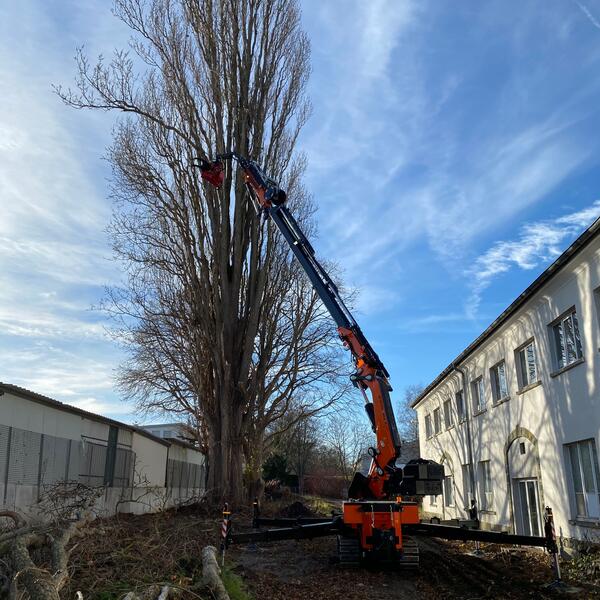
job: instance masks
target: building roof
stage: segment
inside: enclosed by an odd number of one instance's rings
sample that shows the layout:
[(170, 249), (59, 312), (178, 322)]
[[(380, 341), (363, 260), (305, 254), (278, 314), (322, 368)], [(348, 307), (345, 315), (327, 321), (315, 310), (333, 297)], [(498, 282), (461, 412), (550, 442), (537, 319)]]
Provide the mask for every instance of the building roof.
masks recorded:
[(505, 323), (573, 258), (583, 250), (600, 232), (600, 218), (598, 218), (529, 286), (465, 349), (430, 383), (412, 403), (410, 407), (414, 408), (458, 366), (476, 350)]
[(61, 402), (40, 394), (12, 384), (0, 382), (0, 393), (7, 392), (20, 397), (83, 417), (88, 419), (102, 422), (106, 424), (115, 426), (132, 431), (149, 438), (165, 446), (170, 446), (171, 442), (153, 435), (149, 432), (137, 426), (117, 421)]

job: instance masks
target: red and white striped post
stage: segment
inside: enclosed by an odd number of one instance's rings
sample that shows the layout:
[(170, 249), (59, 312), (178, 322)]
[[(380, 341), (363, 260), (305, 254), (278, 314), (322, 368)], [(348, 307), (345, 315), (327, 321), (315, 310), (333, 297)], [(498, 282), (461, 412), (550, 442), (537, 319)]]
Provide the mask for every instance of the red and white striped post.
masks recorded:
[(552, 508), (547, 507), (545, 508), (544, 529), (547, 545), (547, 549), (552, 555), (556, 578), (555, 585), (558, 586), (562, 583), (558, 554), (558, 548), (554, 525)]
[(225, 552), (227, 545), (227, 537), (229, 532), (230, 524), (230, 516), (231, 514), (228, 507), (228, 503), (225, 503), (223, 510), (223, 518), (221, 530), (221, 534), (222, 540), (221, 544), (222, 558), (222, 566), (224, 566), (225, 556)]

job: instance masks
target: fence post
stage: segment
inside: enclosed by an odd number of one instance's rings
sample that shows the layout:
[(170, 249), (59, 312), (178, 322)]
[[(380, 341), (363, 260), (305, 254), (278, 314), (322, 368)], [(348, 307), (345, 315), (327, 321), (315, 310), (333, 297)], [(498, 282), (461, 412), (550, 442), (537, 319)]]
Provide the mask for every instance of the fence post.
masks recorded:
[(4, 493), (3, 501), (3, 505), (6, 505), (9, 476), (10, 459), (12, 438), (12, 432), (13, 428), (10, 426), (8, 431), (7, 448), (5, 470)]
[(40, 436), (39, 456), (38, 465), (37, 490), (37, 499), (39, 503), (41, 497), (41, 493), (42, 475), (43, 465), (44, 445), (45, 435), (42, 433)]
[(69, 479), (70, 460), (71, 458), (71, 449), (72, 441), (74, 441), (70, 439), (68, 440), (67, 451), (65, 469), (64, 477), (64, 481), (67, 482)]

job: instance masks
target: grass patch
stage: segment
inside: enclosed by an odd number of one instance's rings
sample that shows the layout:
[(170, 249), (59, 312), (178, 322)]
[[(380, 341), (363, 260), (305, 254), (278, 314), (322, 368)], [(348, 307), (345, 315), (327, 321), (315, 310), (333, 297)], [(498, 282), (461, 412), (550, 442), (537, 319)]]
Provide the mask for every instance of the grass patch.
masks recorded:
[(231, 567), (226, 566), (222, 569), (221, 576), (224, 585), (231, 599), (232, 600), (253, 600), (244, 583), (241, 577), (232, 571)]
[(328, 500), (321, 498), (317, 496), (305, 496), (304, 498), (300, 497), (301, 501), (303, 501), (314, 513), (319, 514), (325, 514), (329, 515), (332, 510), (339, 512), (340, 508), (341, 500), (338, 502), (332, 502)]

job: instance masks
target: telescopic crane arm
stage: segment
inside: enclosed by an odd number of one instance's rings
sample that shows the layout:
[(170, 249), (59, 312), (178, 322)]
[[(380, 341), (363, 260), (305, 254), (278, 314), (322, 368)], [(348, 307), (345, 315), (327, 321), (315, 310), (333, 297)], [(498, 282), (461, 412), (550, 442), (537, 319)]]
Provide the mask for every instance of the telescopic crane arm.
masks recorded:
[(350, 497), (381, 499), (396, 496), (402, 473), (394, 464), (399, 456), (401, 444), (397, 429), (389, 393), (391, 389), (388, 372), (341, 297), (338, 289), (326, 271), (316, 258), (314, 249), (301, 230), (297, 222), (285, 205), (286, 195), (276, 182), (269, 178), (255, 162), (233, 152), (217, 156), (214, 162), (200, 161), (202, 177), (218, 188), (223, 180), (223, 160), (234, 160), (238, 162), (244, 175), (244, 180), (258, 212), (270, 217), (282, 234), (310, 280), (315, 290), (336, 323), (340, 337), (345, 347), (350, 350), (357, 371), (351, 376), (352, 383), (361, 390), (365, 401), (365, 408), (376, 436), (376, 447), (368, 449), (373, 459), (367, 478), (357, 472), (349, 492)]
[(215, 162), (201, 161), (202, 177), (218, 188), (224, 180), (222, 160), (237, 160), (244, 174), (244, 180), (259, 214), (266, 214), (276, 224), (336, 323), (340, 337), (352, 354), (356, 370), (351, 379), (363, 394), (366, 409), (376, 434), (376, 447), (369, 450), (373, 460), (367, 477), (357, 473), (349, 490), (349, 500), (343, 503), (343, 514), (331, 519), (296, 521), (277, 519), (261, 519), (255, 502), (254, 528), (264, 525), (280, 525), (275, 529), (227, 534), (223, 544), (308, 538), (337, 535), (339, 560), (342, 565), (356, 565), (363, 561), (390, 562), (397, 566), (413, 567), (418, 565), (418, 548), (409, 541), (411, 535), (546, 547), (552, 554), (557, 565), (557, 548), (551, 508), (546, 508), (545, 537), (515, 535), (420, 522), (418, 503), (399, 496), (439, 495), (444, 474), (442, 465), (423, 459), (408, 461), (403, 470), (394, 465), (400, 453), (400, 442), (392, 409), (387, 371), (342, 299), (336, 286), (316, 258), (314, 250), (285, 204), (286, 194), (255, 162), (232, 153), (218, 156)]

